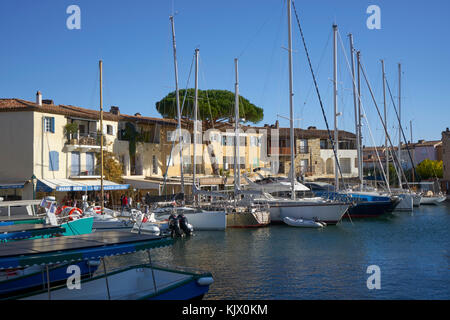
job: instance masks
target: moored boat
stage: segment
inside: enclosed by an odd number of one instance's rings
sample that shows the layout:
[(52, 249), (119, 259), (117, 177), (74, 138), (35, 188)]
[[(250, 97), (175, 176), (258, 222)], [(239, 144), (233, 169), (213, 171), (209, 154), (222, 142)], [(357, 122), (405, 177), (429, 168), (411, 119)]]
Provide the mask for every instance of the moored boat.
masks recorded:
[[(202, 297), (208, 290), (210, 285), (213, 281), (212, 275), (207, 272), (197, 272), (177, 270), (153, 266), (150, 255), (150, 249), (171, 245), (174, 241), (167, 238), (144, 235), (137, 235), (129, 232), (110, 231), (75, 236), (32, 240), (7, 243), (0, 252), (0, 269), (12, 269), (40, 265), (44, 266), (47, 273), (50, 267), (63, 261), (70, 264), (93, 259), (101, 259), (103, 263), (103, 273), (93, 278), (82, 280), (79, 284), (81, 290), (73, 290), (66, 283), (54, 286), (51, 281), (52, 277), (46, 278), (38, 291), (29, 292), (23, 295), (15, 296), (10, 295), (7, 299), (45, 300), (49, 299), (58, 300), (82, 300), (147, 299), (189, 299)], [(110, 272), (106, 271), (105, 256), (128, 254), (143, 250), (147, 251), (149, 256), (149, 264), (136, 265)], [(70, 274), (66, 273), (65, 278), (60, 280), (68, 279)]]
[(294, 219), (290, 217), (284, 217), (283, 220), (287, 225), (295, 227), (314, 228), (322, 228), (326, 226), (326, 224), (321, 222), (307, 219)]

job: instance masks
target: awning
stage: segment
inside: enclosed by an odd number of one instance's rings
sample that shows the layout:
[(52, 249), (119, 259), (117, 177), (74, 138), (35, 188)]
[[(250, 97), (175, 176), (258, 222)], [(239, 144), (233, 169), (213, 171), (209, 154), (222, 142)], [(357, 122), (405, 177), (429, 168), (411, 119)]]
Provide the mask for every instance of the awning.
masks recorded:
[[(39, 179), (36, 187), (36, 191), (48, 192), (57, 191), (61, 192), (76, 191), (101, 191), (101, 179), (85, 179), (81, 180), (65, 179)], [(129, 188), (129, 184), (118, 184), (107, 180), (103, 180), (103, 189), (107, 191), (112, 190), (125, 190)]]
[(15, 183), (0, 183), (0, 189), (23, 189), (24, 187), (25, 182), (19, 182)]
[(143, 190), (150, 189), (154, 189), (159, 190), (160, 185), (162, 185), (162, 182), (155, 181), (151, 181), (144, 178), (123, 178), (125, 182), (132, 186), (134, 188), (140, 190), (145, 189)]

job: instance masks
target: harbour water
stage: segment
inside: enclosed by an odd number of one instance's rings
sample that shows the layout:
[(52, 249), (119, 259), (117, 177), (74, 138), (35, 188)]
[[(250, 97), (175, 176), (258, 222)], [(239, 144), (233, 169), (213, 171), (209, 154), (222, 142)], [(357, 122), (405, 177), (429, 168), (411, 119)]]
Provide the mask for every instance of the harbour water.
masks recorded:
[[(176, 241), (173, 247), (152, 250), (153, 261), (172, 266), (183, 266), (210, 271), (215, 280), (204, 300), (229, 299), (282, 299), (286, 300), (299, 299), (450, 299), (450, 202), (442, 205), (414, 207), (414, 212), (397, 212), (375, 219), (345, 220), (336, 226), (329, 226), (321, 230), (289, 227), (285, 225), (277, 225), (256, 229), (228, 229), (224, 232), (198, 232), (190, 239)], [(376, 264), (380, 269), (381, 288), (369, 290), (367, 286), (368, 273), (367, 267)], [(116, 266), (131, 262), (128, 257), (115, 257), (108, 260), (109, 265)], [(146, 254), (133, 257), (145, 261)]]

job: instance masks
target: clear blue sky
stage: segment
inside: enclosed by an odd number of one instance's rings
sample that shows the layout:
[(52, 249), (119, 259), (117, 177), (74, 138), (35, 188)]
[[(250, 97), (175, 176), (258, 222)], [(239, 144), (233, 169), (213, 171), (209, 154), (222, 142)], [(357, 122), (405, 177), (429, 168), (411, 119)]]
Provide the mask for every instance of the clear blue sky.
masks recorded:
[[(83, 0), (2, 0), (0, 4), (0, 33), (2, 41), (0, 53), (0, 97), (34, 100), (36, 91), (40, 90), (45, 98), (52, 99), (58, 104), (69, 104), (90, 108), (98, 108), (98, 59), (104, 61), (104, 104), (106, 110), (111, 105), (118, 105), (123, 113), (159, 116), (154, 104), (174, 88), (174, 78), (171, 33), (169, 16), (174, 10), (178, 12), (175, 19), (180, 88), (185, 88), (195, 47), (200, 48), (200, 89), (234, 89), (234, 58), (239, 57), (240, 77), (240, 93), (254, 103), (264, 108), (265, 118), (260, 124), (275, 122), (278, 114), (289, 116), (287, 51), (281, 47), (287, 47), (286, 0), (232, 0), (222, 1), (200, 0), (181, 1), (131, 0), (127, 1)], [(336, 20), (345, 48), (345, 54), (349, 54), (347, 33), (353, 33), (356, 48), (361, 50), (363, 62), (373, 87), (378, 103), (382, 106), (381, 68), (379, 59), (385, 59), (387, 76), (396, 100), (398, 87), (397, 63), (402, 62), (402, 118), (409, 140), (409, 120), (413, 121), (413, 139), (440, 139), (442, 130), (450, 126), (450, 49), (448, 33), (450, 29), (450, 2), (445, 0), (411, 1), (316, 0), (304, 1), (296, 0), (296, 4), (319, 83), (329, 122), (332, 127), (332, 23)], [(293, 15), (295, 118), (301, 118), (300, 127), (314, 126), (325, 128), (296, 22)], [(339, 43), (339, 109), (343, 114), (339, 121), (339, 128), (354, 132), (351, 80), (342, 49)], [(381, 145), (384, 141), (382, 127), (364, 86), (363, 100), (375, 143)], [(66, 26), (66, 9), (71, 3), (81, 7), (81, 30), (68, 30)], [(367, 7), (374, 4), (381, 8), (381, 30), (370, 30), (366, 27)], [(388, 105), (389, 126), (394, 142), (399, 138), (394, 127), (394, 110)], [(363, 131), (366, 145), (373, 145), (366, 125)], [(288, 126), (287, 120), (279, 118), (281, 125)]]

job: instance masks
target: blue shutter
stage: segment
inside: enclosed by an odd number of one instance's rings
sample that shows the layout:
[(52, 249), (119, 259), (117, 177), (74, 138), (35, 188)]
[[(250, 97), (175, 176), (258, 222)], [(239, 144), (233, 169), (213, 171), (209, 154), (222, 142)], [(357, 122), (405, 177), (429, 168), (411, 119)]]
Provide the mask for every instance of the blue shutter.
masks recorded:
[(71, 155), (71, 176), (79, 176), (80, 174), (80, 153), (78, 152), (72, 152)]
[(59, 153), (55, 151), (50, 151), (49, 154), (49, 170), (52, 171), (59, 171)]
[(88, 175), (94, 175), (94, 153), (88, 152), (90, 153), (86, 153), (86, 170), (88, 173)]
[(55, 118), (53, 117), (50, 118), (51, 128), (51, 132), (54, 133), (55, 133)]

